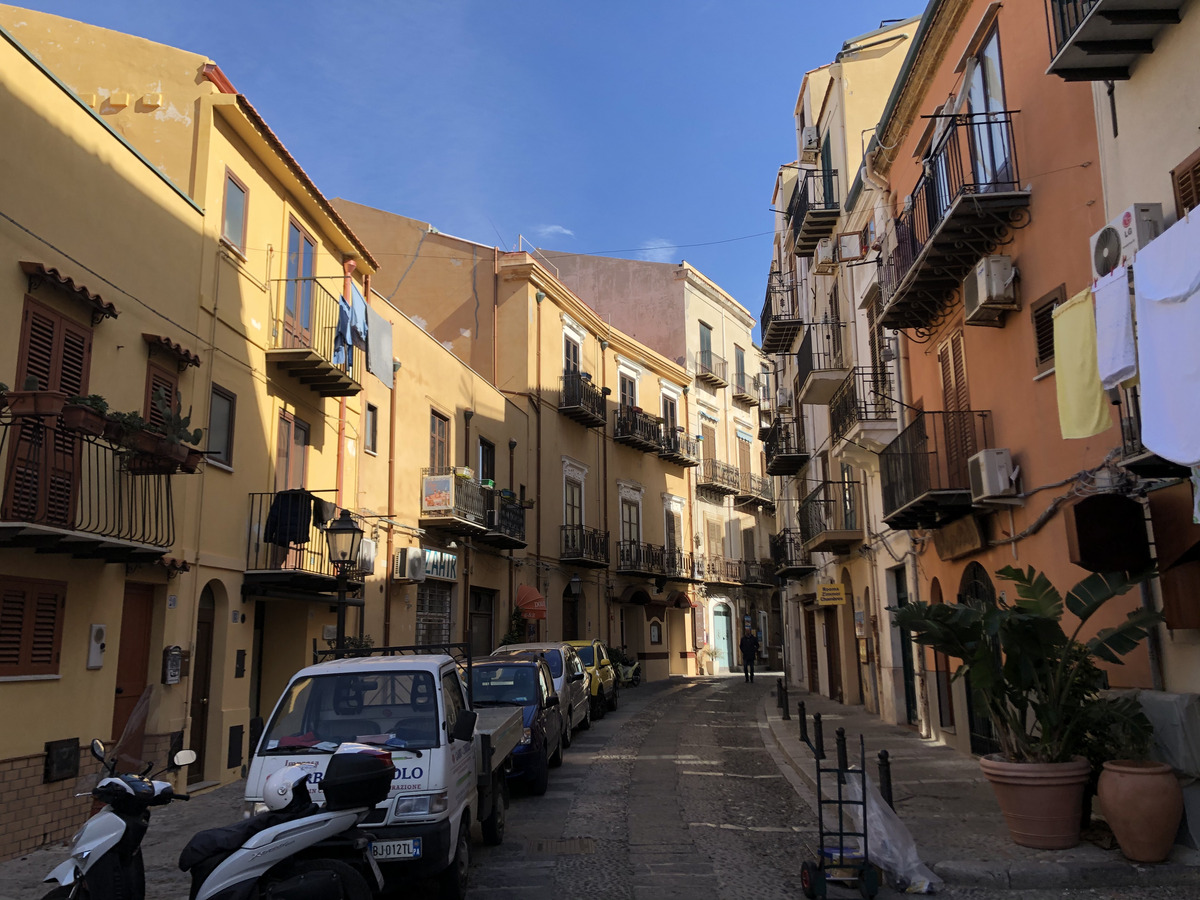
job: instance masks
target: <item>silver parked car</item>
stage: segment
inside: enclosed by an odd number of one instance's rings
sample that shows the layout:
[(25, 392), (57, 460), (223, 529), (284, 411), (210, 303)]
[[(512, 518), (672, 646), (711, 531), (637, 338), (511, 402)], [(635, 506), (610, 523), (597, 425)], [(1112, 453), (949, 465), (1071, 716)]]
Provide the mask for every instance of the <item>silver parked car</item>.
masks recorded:
[(560, 642), (520, 643), (503, 645), (492, 652), (492, 656), (535, 653), (544, 657), (550, 668), (555, 689), (562, 705), (564, 727), (563, 746), (570, 746), (572, 733), (576, 728), (584, 730), (590, 728), (591, 720), (590, 687), (589, 676), (575, 649), (568, 644)]

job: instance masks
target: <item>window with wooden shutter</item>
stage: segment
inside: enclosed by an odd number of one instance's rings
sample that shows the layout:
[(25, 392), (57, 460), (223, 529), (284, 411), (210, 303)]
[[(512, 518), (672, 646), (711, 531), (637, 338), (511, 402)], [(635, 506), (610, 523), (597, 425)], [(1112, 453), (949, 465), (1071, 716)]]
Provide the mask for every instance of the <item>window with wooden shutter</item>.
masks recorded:
[(710, 424), (702, 421), (701, 428), (701, 454), (704, 459), (717, 459), (716, 436), (715, 428)]
[(66, 583), (6, 578), (0, 592), (0, 676), (57, 675), (59, 670), (62, 626), (66, 589)]
[(1035, 342), (1035, 361), (1036, 371), (1039, 375), (1054, 368), (1054, 349), (1053, 312), (1055, 308), (1066, 300), (1065, 285), (1059, 286), (1033, 303), (1030, 308)]
[(947, 411), (964, 411), (970, 409), (965, 364), (962, 332), (957, 332), (938, 349), (938, 356), (942, 379), (943, 395), (943, 409)]
[(164, 424), (164, 413), (159, 408), (154, 399), (157, 392), (161, 391), (168, 408), (173, 410), (178, 389), (178, 377), (176, 373), (151, 361), (148, 365), (143, 417), (150, 425), (153, 430), (162, 431)]
[(1200, 205), (1200, 148), (1192, 154), (1171, 172), (1171, 178), (1174, 189), (1177, 215), (1181, 218), (1190, 211)]
[(14, 388), (21, 389), (30, 376), (37, 377), (41, 390), (62, 390), (70, 395), (87, 393), (90, 363), (91, 331), (26, 296), (22, 325), (21, 349)]

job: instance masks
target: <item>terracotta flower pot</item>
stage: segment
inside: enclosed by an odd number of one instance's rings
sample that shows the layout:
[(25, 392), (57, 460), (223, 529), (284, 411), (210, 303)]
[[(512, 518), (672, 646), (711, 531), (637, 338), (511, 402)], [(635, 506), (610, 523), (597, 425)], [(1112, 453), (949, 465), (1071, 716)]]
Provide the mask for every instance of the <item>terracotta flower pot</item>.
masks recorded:
[(196, 449), (189, 449), (185, 459), (180, 465), (182, 472), (189, 474), (193, 474), (197, 472), (199, 466), (206, 458), (204, 451)]
[(1151, 863), (1164, 861), (1171, 851), (1181, 818), (1183, 807), (1182, 789), (1170, 765), (1152, 761), (1116, 760), (1104, 763), (1099, 781), (1098, 794), (1102, 811), (1118, 842), (1124, 856), (1133, 861)]
[(91, 407), (79, 405), (67, 405), (62, 412), (63, 425), (68, 429), (80, 433), (95, 436), (99, 436), (105, 433), (107, 420), (105, 416)]
[(1083, 792), (1090, 772), (1090, 764), (1082, 756), (1065, 763), (1024, 763), (1007, 761), (997, 755), (981, 757), (981, 769), (993, 788), (1013, 841), (1019, 845), (1040, 849), (1067, 849), (1079, 844)]
[(61, 391), (37, 390), (22, 391), (9, 390), (6, 396), (7, 404), (14, 417), (48, 417), (60, 415), (68, 395)]

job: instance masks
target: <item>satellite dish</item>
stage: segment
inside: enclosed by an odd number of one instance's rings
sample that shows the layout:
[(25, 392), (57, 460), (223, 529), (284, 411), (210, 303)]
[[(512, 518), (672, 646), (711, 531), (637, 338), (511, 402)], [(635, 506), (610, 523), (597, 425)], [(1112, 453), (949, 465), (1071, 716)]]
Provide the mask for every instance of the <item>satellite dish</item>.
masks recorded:
[(1115, 228), (1105, 227), (1096, 238), (1094, 253), (1094, 268), (1098, 275), (1102, 276), (1107, 275), (1116, 269), (1121, 261), (1122, 251), (1120, 235)]

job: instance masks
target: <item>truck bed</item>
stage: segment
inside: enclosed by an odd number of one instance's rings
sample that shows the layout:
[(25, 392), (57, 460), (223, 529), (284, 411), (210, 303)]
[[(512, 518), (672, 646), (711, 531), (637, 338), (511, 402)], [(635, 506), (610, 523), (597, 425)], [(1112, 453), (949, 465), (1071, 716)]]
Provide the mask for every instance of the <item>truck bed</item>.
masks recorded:
[(491, 774), (504, 763), (520, 741), (523, 730), (523, 715), (521, 707), (486, 707), (477, 710), (476, 735), (475, 745), (477, 768), (480, 779), (490, 778)]

